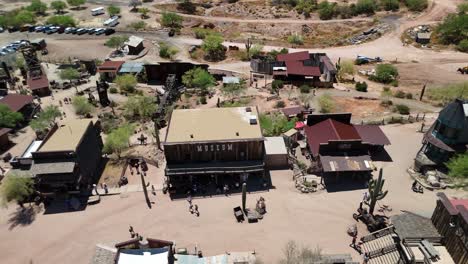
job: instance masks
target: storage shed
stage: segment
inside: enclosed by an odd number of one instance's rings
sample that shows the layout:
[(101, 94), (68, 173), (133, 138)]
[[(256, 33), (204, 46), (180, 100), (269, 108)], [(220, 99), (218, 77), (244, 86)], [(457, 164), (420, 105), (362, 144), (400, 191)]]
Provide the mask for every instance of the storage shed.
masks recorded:
[(283, 137), (265, 137), (264, 145), (265, 147), (265, 164), (267, 168), (284, 168), (288, 166), (288, 152)]

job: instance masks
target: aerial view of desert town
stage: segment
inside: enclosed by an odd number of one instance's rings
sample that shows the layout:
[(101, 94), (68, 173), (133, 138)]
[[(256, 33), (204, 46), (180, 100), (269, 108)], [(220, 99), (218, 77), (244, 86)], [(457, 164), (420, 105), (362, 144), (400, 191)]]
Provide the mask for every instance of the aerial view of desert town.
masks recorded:
[(468, 0), (0, 0), (0, 264), (468, 264)]

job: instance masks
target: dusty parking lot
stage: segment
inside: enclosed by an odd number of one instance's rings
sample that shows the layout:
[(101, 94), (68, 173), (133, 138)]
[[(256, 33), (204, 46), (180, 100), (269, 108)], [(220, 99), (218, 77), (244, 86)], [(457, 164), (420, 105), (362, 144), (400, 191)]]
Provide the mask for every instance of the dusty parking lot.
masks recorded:
[[(43, 215), (39, 213), (33, 216), (30, 222), (19, 224), (15, 221), (15, 206), (0, 210), (0, 250), (4, 263), (59, 263), (66, 260), (71, 263), (88, 263), (94, 252), (95, 243), (112, 243), (128, 239), (128, 226), (132, 225), (136, 231), (145, 236), (176, 241), (177, 246), (192, 249), (197, 245), (205, 255), (219, 254), (228, 251), (242, 251), (255, 250), (258, 256), (268, 263), (275, 263), (282, 255), (282, 249), (287, 240), (294, 240), (301, 244), (312, 246), (320, 246), (327, 253), (351, 253), (359, 261), (359, 256), (348, 246), (350, 239), (346, 233), (347, 227), (354, 222), (351, 216), (356, 209), (364, 191), (363, 189), (341, 191), (332, 193), (300, 194), (293, 187), (290, 171), (271, 171), (274, 188), (268, 192), (249, 194), (247, 205), (251, 207), (261, 195), (265, 198), (268, 212), (264, 219), (256, 224), (237, 224), (232, 213), (232, 208), (241, 204), (241, 196), (218, 197), (195, 200), (201, 214), (198, 218), (190, 214), (186, 200), (170, 201), (168, 197), (158, 193), (156, 197), (150, 197), (155, 203), (152, 209), (147, 209), (142, 192), (128, 194), (127, 199), (119, 196), (105, 197), (100, 204), (89, 206), (85, 211)], [(420, 124), (385, 126), (384, 130), (394, 144), (386, 148), (394, 162), (376, 163), (384, 168), (384, 176), (387, 180), (385, 188), (391, 190), (383, 202), (393, 207), (392, 213), (408, 210), (430, 216), (435, 204), (435, 193), (426, 192), (422, 195), (413, 193), (410, 189), (411, 180), (405, 171), (410, 164), (419, 146), (422, 135), (416, 132)], [(26, 249), (19, 254), (18, 248)], [(458, 192), (449, 190), (450, 195)]]

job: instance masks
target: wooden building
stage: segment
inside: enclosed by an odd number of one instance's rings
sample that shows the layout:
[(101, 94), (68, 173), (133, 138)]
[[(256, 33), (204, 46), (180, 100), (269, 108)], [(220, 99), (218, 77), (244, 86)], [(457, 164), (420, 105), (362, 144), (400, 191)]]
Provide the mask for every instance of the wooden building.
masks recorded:
[(0, 150), (5, 150), (9, 147), (11, 142), (10, 141), (8, 135), (8, 133), (12, 130), (8, 128), (0, 128)]
[(456, 263), (468, 263), (468, 199), (450, 199), (443, 193), (437, 193), (438, 199), (437, 204), (432, 216), (432, 222), (438, 231), (443, 237), (443, 242), (448, 251), (455, 262)]
[(101, 65), (97, 67), (97, 71), (100, 75), (101, 80), (104, 80), (109, 82), (113, 82), (113, 81), (117, 76), (122, 66), (125, 62), (123, 61), (106, 61), (101, 64)]
[(130, 36), (128, 40), (125, 44), (127, 49), (128, 49), (128, 55), (138, 55), (140, 52), (144, 50), (143, 39), (139, 37), (135, 36)]
[(181, 83), (183, 74), (188, 71), (196, 67), (202, 68), (206, 70), (208, 69), (208, 65), (204, 64), (195, 64), (187, 62), (161, 62), (153, 64), (146, 64), (144, 65), (146, 73), (148, 84), (164, 84), (169, 74), (175, 74), (177, 82)]
[(240, 107), (235, 108), (190, 109), (178, 109), (173, 111), (168, 125), (166, 137), (163, 144), (167, 163), (165, 173), (170, 183), (174, 186), (187, 185), (191, 186), (193, 182), (215, 182), (218, 186), (224, 182), (245, 182), (250, 174), (264, 174), (264, 140), (258, 120), (258, 110), (253, 107)]
[(9, 94), (0, 98), (0, 104), (5, 105), (12, 111), (16, 112), (21, 113), (23, 117), (25, 122), (29, 121), (40, 109), (39, 105), (34, 103), (34, 97), (29, 95), (15, 94)]

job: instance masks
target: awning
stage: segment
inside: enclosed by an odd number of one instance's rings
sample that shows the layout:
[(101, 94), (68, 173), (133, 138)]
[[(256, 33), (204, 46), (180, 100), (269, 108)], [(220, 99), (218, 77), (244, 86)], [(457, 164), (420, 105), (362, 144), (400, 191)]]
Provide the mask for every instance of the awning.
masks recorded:
[(295, 134), (299, 132), (295, 129), (293, 128), (287, 131), (288, 132), (283, 133), (284, 136), (291, 137), (295, 135)]
[(354, 125), (355, 128), (362, 139), (363, 142), (366, 143), (373, 145), (378, 145), (382, 146), (385, 145), (389, 145), (391, 144), (389, 140), (379, 126), (375, 125)]
[(324, 172), (338, 172), (361, 171), (372, 171), (372, 165), (370, 156), (366, 155), (358, 156), (324, 156), (320, 155), (320, 160)]
[(305, 126), (304, 122), (300, 121), (298, 121), (297, 123), (296, 121), (295, 128), (295, 129), (299, 129), (298, 130), (303, 128)]
[[(125, 249), (120, 252), (118, 259), (118, 264), (168, 264), (168, 253), (167, 249)], [(158, 251), (166, 250), (163, 252), (158, 252)]]
[(237, 162), (215, 162), (184, 164), (167, 164), (165, 171), (167, 176), (174, 175), (199, 174), (206, 174), (210, 173), (213, 174), (236, 173), (244, 173), (259, 172), (264, 170), (264, 161), (239, 161)]
[(446, 144), (442, 141), (433, 136), (432, 133), (433, 130), (431, 128), (431, 130), (427, 132), (424, 136), (424, 140), (428, 142), (436, 147), (444, 150), (448, 152), (455, 152), (455, 150)]
[(33, 163), (31, 167), (31, 173), (34, 175), (53, 174), (57, 174), (72, 173), (74, 170), (75, 166), (75, 162), (51, 162), (49, 163)]

